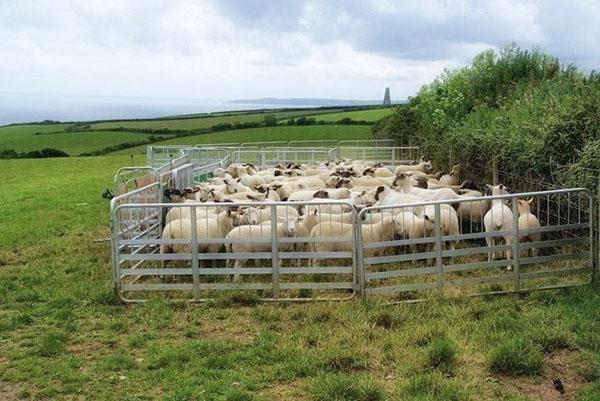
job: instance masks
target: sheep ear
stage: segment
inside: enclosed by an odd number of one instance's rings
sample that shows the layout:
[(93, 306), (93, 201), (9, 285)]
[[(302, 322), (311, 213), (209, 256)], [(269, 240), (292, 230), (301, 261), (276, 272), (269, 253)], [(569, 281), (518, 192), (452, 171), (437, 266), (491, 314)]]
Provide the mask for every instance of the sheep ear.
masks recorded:
[(318, 214), (318, 210), (319, 209), (315, 208), (313, 214), (314, 215), (316, 216)]
[(534, 200), (534, 198), (532, 197), (528, 199), (527, 202), (528, 204), (532, 204)]
[(227, 215), (230, 216), (231, 216), (232, 213), (232, 209), (228, 209), (227, 211)]
[(428, 215), (424, 215), (424, 219), (428, 221), (430, 220), (429, 216)]
[(255, 201), (257, 200), (257, 197), (250, 195), (245, 196), (247, 197), (247, 199)]
[(486, 188), (490, 189), (491, 191), (494, 187), (494, 186), (487, 184), (486, 183)]

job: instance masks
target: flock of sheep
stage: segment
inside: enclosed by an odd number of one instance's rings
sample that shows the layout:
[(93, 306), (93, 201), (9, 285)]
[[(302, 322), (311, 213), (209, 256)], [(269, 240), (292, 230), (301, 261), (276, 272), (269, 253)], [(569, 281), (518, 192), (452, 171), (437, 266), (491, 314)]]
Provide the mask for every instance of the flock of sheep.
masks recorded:
[[(190, 253), (192, 236), (198, 238), (198, 253), (218, 253), (224, 251), (236, 253), (271, 252), (272, 229), (276, 229), (280, 252), (313, 252), (352, 251), (352, 237), (357, 218), (357, 210), (369, 206), (379, 206), (364, 215), (361, 223), (363, 243), (432, 237), (436, 226), (434, 205), (418, 205), (427, 201), (446, 200), (453, 201), (440, 205), (439, 228), (443, 236), (459, 235), (463, 231), (484, 228), (486, 232), (510, 232), (513, 228), (513, 214), (505, 199), (490, 199), (474, 188), (469, 181), (460, 181), (460, 167), (456, 164), (448, 174), (432, 174), (432, 163), (422, 158), (416, 165), (399, 165), (391, 170), (380, 163), (369, 164), (362, 161), (345, 160), (311, 165), (292, 163), (282, 164), (260, 171), (251, 164), (237, 163), (215, 171), (215, 176), (205, 183), (181, 190), (167, 190), (166, 194), (174, 204), (166, 214), (162, 239), (185, 240), (161, 245), (161, 253)], [(521, 230), (540, 227), (539, 219), (531, 212), (532, 200), (518, 200), (518, 225)], [(407, 251), (383, 246), (364, 249), (366, 257)], [(508, 245), (514, 240), (511, 233), (496, 237), (486, 237), (487, 246), (494, 246), (497, 240)], [(244, 267), (248, 259), (247, 254), (227, 261), (227, 266)], [(492, 195), (509, 194), (504, 185), (488, 186)], [(539, 241), (541, 233), (522, 234), (521, 241)], [(444, 241), (446, 249), (454, 250), (457, 240)], [(243, 207), (227, 206), (227, 202), (246, 203)], [(326, 204), (327, 200), (344, 200), (346, 203)], [(408, 252), (417, 252), (418, 245), (410, 245)], [(488, 252), (488, 262), (496, 257), (495, 252)], [(268, 202), (287, 202), (272, 208)], [(208, 206), (193, 207), (207, 202), (214, 203)], [(319, 259), (312, 259), (312, 265), (318, 265)], [(196, 224), (192, 225), (192, 214), (195, 214)], [(511, 251), (507, 250), (506, 258), (511, 259)], [(302, 260), (296, 259), (295, 264), (300, 267)], [(262, 202), (255, 207), (252, 202)], [(433, 244), (419, 245), (426, 248)], [(223, 202), (222, 206), (212, 202)]]

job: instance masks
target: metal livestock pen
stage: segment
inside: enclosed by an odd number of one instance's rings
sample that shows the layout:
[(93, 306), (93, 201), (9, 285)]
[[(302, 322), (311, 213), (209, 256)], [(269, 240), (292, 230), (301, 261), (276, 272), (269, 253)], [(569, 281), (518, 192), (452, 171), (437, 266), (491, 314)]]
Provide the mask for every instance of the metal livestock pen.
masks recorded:
[[(120, 193), (111, 202), (113, 284), (120, 298), (126, 302), (141, 301), (158, 294), (174, 299), (205, 301), (219, 292), (233, 290), (251, 292), (264, 300), (343, 300), (359, 294), (365, 296), (384, 296), (391, 301), (415, 301), (434, 295), (463, 295), (521, 291), (577, 285), (589, 282), (594, 272), (597, 256), (597, 239), (594, 235), (594, 201), (586, 189), (569, 189), (396, 205), (367, 207), (358, 212), (348, 201), (288, 202), (253, 202), (177, 204), (163, 202), (164, 188), (179, 188), (207, 180), (215, 168), (226, 167), (231, 161), (252, 162), (261, 161), (264, 166), (286, 161), (319, 162), (324, 157), (337, 157), (336, 150), (326, 149), (235, 149), (219, 153), (207, 153), (209, 148), (182, 147), (176, 158), (157, 168), (122, 168), (116, 178), (117, 187), (125, 182), (146, 184)], [(226, 238), (197, 235), (219, 211), (216, 225), (224, 224), (228, 211), (239, 219), (248, 206), (258, 208), (259, 212), (281, 217), (254, 229), (253, 235)], [(351, 222), (325, 221), (317, 235), (298, 232), (293, 235), (281, 235), (280, 221), (294, 216), (289, 207), (316, 209), (318, 216), (334, 208), (351, 213)], [(511, 204), (510, 229), (489, 234), (482, 227), (483, 217), (460, 212), (481, 200)], [(187, 218), (178, 221), (190, 234), (185, 239), (162, 238), (167, 213), (175, 209)], [(541, 226), (523, 229), (519, 223), (519, 200), (529, 200)], [(389, 161), (414, 149), (383, 147), (380, 153), (365, 152)], [(382, 221), (397, 224), (395, 237), (376, 236)], [(444, 214), (457, 213), (460, 226), (458, 232), (449, 228)], [(503, 242), (493, 243), (488, 239), (503, 237)], [(199, 155), (207, 156), (208, 160), (192, 160)], [(414, 230), (420, 224), (425, 224), (423, 231)], [(177, 252), (160, 251), (175, 247)]]

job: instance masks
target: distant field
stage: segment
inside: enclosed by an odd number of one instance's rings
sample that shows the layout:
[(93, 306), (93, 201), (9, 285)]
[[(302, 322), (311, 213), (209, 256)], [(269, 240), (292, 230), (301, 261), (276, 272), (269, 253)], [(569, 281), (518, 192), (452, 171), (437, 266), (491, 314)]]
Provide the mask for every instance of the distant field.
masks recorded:
[[(370, 137), (370, 126), (354, 125), (322, 125), (318, 126), (286, 126), (268, 127), (253, 129), (244, 129), (227, 131), (184, 137), (175, 138), (155, 143), (152, 145), (165, 145), (188, 144), (243, 142), (277, 141), (300, 140), (331, 140), (366, 139)], [(118, 154), (145, 153), (146, 145), (125, 149), (113, 153)]]
[(126, 142), (141, 140), (147, 138), (147, 134), (138, 133), (120, 132), (95, 131), (91, 132), (50, 134), (44, 135), (35, 135), (36, 132), (50, 132), (63, 130), (68, 124), (62, 125), (31, 125), (0, 127), (0, 150), (11, 149), (18, 151), (29, 151), (38, 150), (44, 148), (55, 148), (66, 152), (70, 155), (79, 155), (80, 153), (93, 151), (102, 148)]
[[(310, 110), (292, 111), (280, 111), (230, 115), (222, 115), (211, 117), (188, 118), (182, 119), (149, 120), (129, 121), (124, 121), (100, 123), (92, 125), (92, 129), (102, 129), (123, 127), (128, 128), (170, 129), (175, 129), (188, 130), (202, 128), (209, 128), (215, 125), (223, 123), (230, 123), (263, 122), (265, 115), (274, 115), (279, 119), (284, 119), (306, 115), (312, 113), (316, 115), (320, 113)], [(329, 109), (321, 113), (330, 113)]]
[(357, 121), (370, 121), (374, 122), (393, 113), (394, 108), (383, 108), (379, 109), (362, 110), (354, 111), (329, 113), (309, 116), (314, 117), (318, 120), (329, 121), (338, 121), (344, 118), (350, 118)]

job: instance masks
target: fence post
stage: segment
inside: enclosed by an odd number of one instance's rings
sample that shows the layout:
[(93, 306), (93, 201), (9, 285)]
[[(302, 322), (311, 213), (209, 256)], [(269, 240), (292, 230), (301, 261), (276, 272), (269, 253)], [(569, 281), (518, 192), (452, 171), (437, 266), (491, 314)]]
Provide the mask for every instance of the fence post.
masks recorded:
[(518, 197), (515, 196), (511, 198), (513, 218), (513, 264), (514, 280), (515, 280), (514, 287), (515, 285), (514, 291), (516, 292), (520, 291), (520, 249), (519, 238), (518, 215)]
[(191, 243), (192, 265), (193, 287), (193, 296), (195, 301), (198, 301), (200, 298), (199, 283), (199, 271), (198, 248), (197, 223), (196, 214), (196, 207), (191, 206), (190, 214), (191, 224)]
[(273, 296), (274, 300), (279, 298), (279, 258), (277, 226), (278, 222), (277, 219), (277, 206), (274, 204), (270, 206), (271, 210), (271, 246), (272, 268), (272, 276)]
[(437, 291), (439, 297), (443, 296), (443, 266), (442, 251), (441, 228), (441, 209), (440, 204), (434, 204), (435, 225), (434, 223), (435, 231), (435, 243), (436, 265), (436, 269)]

